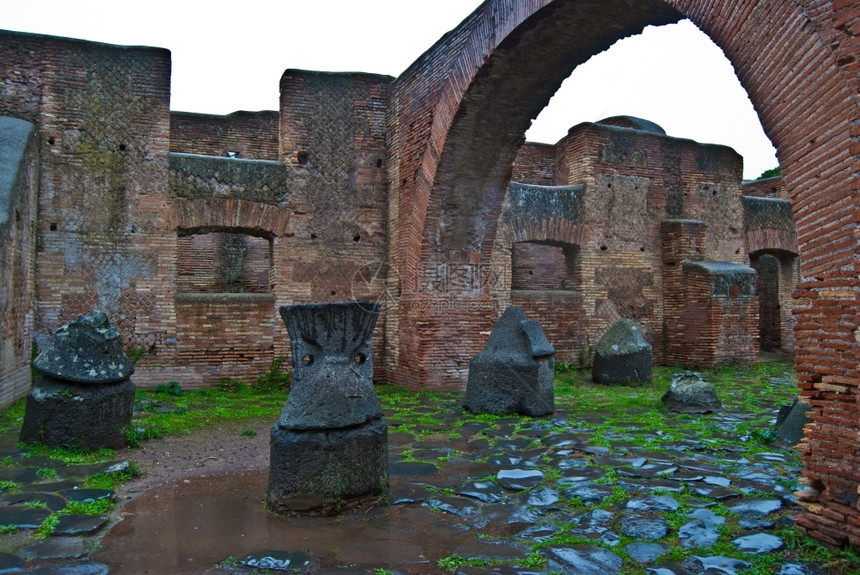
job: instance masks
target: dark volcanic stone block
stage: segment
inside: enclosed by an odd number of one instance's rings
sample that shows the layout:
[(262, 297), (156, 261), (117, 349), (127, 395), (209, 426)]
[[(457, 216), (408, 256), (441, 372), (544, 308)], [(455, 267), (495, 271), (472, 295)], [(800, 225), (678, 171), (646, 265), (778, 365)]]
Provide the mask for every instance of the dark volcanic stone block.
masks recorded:
[(787, 445), (796, 445), (801, 441), (804, 435), (803, 430), (804, 426), (812, 420), (809, 414), (812, 406), (807, 403), (801, 402), (795, 397), (792, 404), (781, 407), (778, 413), (777, 420), (774, 427), (774, 431), (777, 439)]
[(41, 376), (28, 396), (24, 420), (20, 434), (20, 441), (55, 446), (77, 447), (89, 449), (126, 447), (124, 429), (130, 425), (133, 413), (135, 386), (130, 380), (95, 385), (74, 383), (58, 380), (49, 376)]
[(50, 343), (33, 361), (33, 367), (42, 373), (64, 381), (98, 384), (124, 381), (128, 379), (134, 371), (133, 366), (125, 352), (118, 331), (109, 325), (106, 314), (102, 312), (93, 312), (59, 328)]
[(379, 314), (378, 304), (365, 302), (345, 302), (343, 303), (307, 304), (280, 307), (280, 313), (289, 333), (293, 359), (292, 383), (287, 401), (278, 421), (279, 426), (286, 429), (302, 430), (339, 428), (358, 425), (382, 416), (382, 410), (373, 387), (372, 333)]
[(387, 422), (383, 417), (358, 426), (327, 430), (295, 430), (285, 429), (276, 424), (271, 428), (270, 459), (267, 499), (268, 507), (274, 512), (285, 515), (331, 515), (352, 507), (375, 501), (387, 494), (388, 480)]
[(492, 332), (485, 348), (471, 360), (464, 400), (464, 407), (473, 412), (499, 414), (508, 413), (535, 416), (543, 416), (554, 412), (554, 346), (547, 340), (539, 323), (528, 319), (520, 307), (509, 307), (504, 313)]
[(594, 382), (608, 384), (638, 383), (650, 381), (652, 369), (652, 346), (648, 343), (639, 327), (630, 319), (623, 318), (615, 323), (600, 340), (595, 349), (592, 371), (592, 378)]

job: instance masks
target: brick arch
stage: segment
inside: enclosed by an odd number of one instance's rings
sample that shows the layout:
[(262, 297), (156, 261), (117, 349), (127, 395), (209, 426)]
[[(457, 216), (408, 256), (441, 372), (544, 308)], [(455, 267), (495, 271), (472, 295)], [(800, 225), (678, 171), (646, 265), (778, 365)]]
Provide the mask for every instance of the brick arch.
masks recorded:
[[(525, 130), (576, 66), (626, 36), (640, 32), (647, 24), (668, 24), (683, 16), (663, 1), (607, 0), (603, 2), (501, 1), (487, 1), (454, 31), (448, 43), (444, 39), (395, 82), (393, 100), (397, 121), (394, 145), (400, 147), (391, 184), (403, 191), (398, 212), (401, 223), (398, 250), (405, 292), (419, 288), (421, 272), (438, 263), (488, 260), (492, 248), (495, 220), (510, 177), (513, 158), (524, 140)], [(437, 83), (427, 84), (426, 73), (437, 75)]]
[(251, 235), (266, 237), (277, 237), (285, 234), (290, 211), (272, 205), (244, 200), (230, 199), (178, 199), (171, 203), (167, 216), (169, 228), (174, 230), (219, 231), (233, 230)]
[(544, 218), (535, 220), (521, 221), (516, 220), (503, 222), (499, 225), (496, 248), (510, 249), (513, 244), (521, 242), (548, 242), (582, 246), (586, 243), (588, 236), (588, 226), (568, 220), (556, 218)]
[(768, 251), (785, 252), (794, 256), (798, 255), (797, 236), (796, 232), (779, 229), (766, 228), (764, 229), (748, 230), (745, 235), (745, 253), (752, 254), (756, 252)]
[[(489, 0), (425, 54), (393, 84), (390, 98), (392, 167), (389, 178), (392, 198), (396, 203), (392, 260), (401, 280), (395, 377), (411, 387), (463, 388), (470, 358), (478, 351), (497, 311), (489, 295), (494, 275), (491, 262), (495, 227), (517, 149), (523, 144), (525, 130), (575, 67), (621, 38), (641, 31), (648, 24), (667, 24), (683, 18), (679, 12), (661, 0), (529, 1)], [(470, 326), (452, 338), (450, 332), (455, 325)]]
[[(449, 278), (475, 276), (475, 266), (488, 265), (499, 207), (515, 152), (529, 123), (576, 64), (648, 24), (664, 24), (686, 16), (698, 25), (728, 56), (756, 108), (766, 132), (776, 146), (797, 225), (803, 276), (795, 292), (797, 328), (809, 336), (798, 342), (797, 367), (801, 396), (813, 404), (814, 425), (809, 428), (803, 445), (806, 473), (830, 519), (813, 510), (798, 518), (798, 524), (825, 541), (860, 543), (857, 515), (860, 452), (857, 434), (859, 373), (858, 362), (860, 287), (856, 222), (858, 187), (860, 61), (856, 56), (857, 4), (827, 0), (648, 0), (487, 0), (455, 30), (445, 36), (393, 84), (390, 103), (391, 196), (393, 200), (392, 260), (403, 282), (398, 323), (397, 376), (411, 386), (462, 387), (469, 359), (484, 344), (480, 332), (489, 329), (486, 291)], [(447, 303), (434, 308), (410, 305), (440, 285), (439, 270), (444, 272)], [(843, 453), (843, 462), (830, 467), (827, 453)]]

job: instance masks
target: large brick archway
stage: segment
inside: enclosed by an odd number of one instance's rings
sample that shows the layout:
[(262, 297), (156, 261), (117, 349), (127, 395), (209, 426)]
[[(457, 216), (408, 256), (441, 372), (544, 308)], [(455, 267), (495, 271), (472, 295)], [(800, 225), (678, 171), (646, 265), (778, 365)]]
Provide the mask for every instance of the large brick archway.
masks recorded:
[(858, 167), (859, 143), (857, 33), (860, 29), (860, 8), (855, 1), (795, 0), (671, 0), (487, 0), (455, 30), (445, 36), (392, 85), (389, 113), (391, 261), (402, 281), (396, 332), (389, 345), (398, 380), (413, 387), (454, 388), (463, 386), (469, 359), (482, 347), (494, 316), (489, 294), (493, 280), (490, 257), (497, 218), (514, 157), (529, 124), (576, 65), (649, 24), (665, 24), (688, 16), (726, 52), (757, 110), (766, 132), (777, 148), (797, 224), (802, 277), (795, 294), (798, 381), (801, 393), (813, 406), (814, 419), (804, 442), (806, 474), (821, 501), (798, 523), (824, 540), (860, 542), (860, 522), (857, 511), (860, 444), (858, 437), (858, 308)]

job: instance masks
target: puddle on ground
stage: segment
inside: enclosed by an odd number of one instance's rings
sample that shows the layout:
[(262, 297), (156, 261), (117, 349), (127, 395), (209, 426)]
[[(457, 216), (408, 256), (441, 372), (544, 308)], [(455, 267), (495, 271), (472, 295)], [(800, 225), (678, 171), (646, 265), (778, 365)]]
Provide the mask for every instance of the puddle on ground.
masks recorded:
[(398, 505), (370, 508), (339, 517), (310, 517), (288, 518), (269, 514), (264, 506), (268, 470), (187, 479), (180, 483), (154, 488), (126, 503), (123, 508), (124, 516), (101, 540), (102, 550), (93, 555), (93, 559), (109, 566), (111, 572), (127, 574), (197, 574), (227, 559), (266, 550), (301, 551), (319, 558), (322, 567), (354, 564), (384, 567), (402, 567), (413, 573), (439, 573), (436, 561), (473, 536), (456, 524), (456, 518), (415, 505)]
[[(787, 484), (799, 475), (800, 467), (790, 464), (753, 463), (731, 446), (721, 445), (714, 449), (698, 438), (664, 439), (656, 431), (632, 441), (627, 433), (605, 434), (612, 447), (592, 445), (586, 421), (600, 422), (602, 415), (596, 412), (570, 425), (568, 415), (559, 412), (551, 421), (515, 426), (521, 419), (498, 419), (493, 426), (468, 423), (453, 438), (437, 433), (437, 428), (454, 424), (434, 424), (431, 433), (389, 434), (389, 479), (392, 505), (353, 511), (339, 517), (282, 517), (268, 513), (264, 505), (269, 468), (185, 478), (149, 490), (124, 503), (120, 511), (123, 518), (101, 537), (101, 548), (90, 557), (121, 574), (221, 575), (248, 571), (214, 567), (228, 559), (272, 553), (303, 553), (318, 559), (320, 567), (361, 566), (344, 572), (363, 573), (379, 568), (415, 575), (444, 574), (437, 560), (452, 555), (514, 564), (526, 561), (534, 545), (563, 529), (595, 541), (585, 552), (608, 553), (606, 546), (620, 543), (624, 528), (658, 544), (641, 555), (643, 562), (669, 567), (651, 554), (655, 548), (665, 552), (665, 523), (659, 516), (675, 511), (667, 504), (637, 503), (645, 509), (628, 508), (626, 500), (604, 505), (616, 486), (628, 491), (630, 501), (660, 491), (676, 505), (688, 500), (694, 508), (732, 500), (730, 511), (758, 532), (777, 528), (792, 509), (781, 509), (790, 502)], [(510, 477), (522, 484), (535, 470), (550, 474), (555, 487), (548, 489), (521, 484), (501, 487)], [(715, 427), (731, 432), (740, 418), (734, 413), (709, 417)], [(569, 563), (570, 550), (563, 546), (543, 551)], [(600, 483), (610, 467), (619, 471), (619, 480), (611, 486)], [(656, 516), (656, 523), (642, 526), (637, 516), (644, 512)], [(706, 537), (720, 537), (716, 527), (704, 525)], [(635, 443), (652, 440), (660, 449), (643, 449)], [(792, 452), (768, 453), (783, 460)], [(760, 493), (772, 493), (773, 497), (761, 503)], [(678, 419), (666, 421), (684, 431)], [(754, 540), (755, 545), (771, 545), (771, 541)], [(734, 546), (751, 544), (741, 537)], [(604, 570), (605, 575), (617, 575), (622, 571)], [(690, 525), (704, 521), (691, 515)], [(449, 406), (452, 419), (460, 412)]]

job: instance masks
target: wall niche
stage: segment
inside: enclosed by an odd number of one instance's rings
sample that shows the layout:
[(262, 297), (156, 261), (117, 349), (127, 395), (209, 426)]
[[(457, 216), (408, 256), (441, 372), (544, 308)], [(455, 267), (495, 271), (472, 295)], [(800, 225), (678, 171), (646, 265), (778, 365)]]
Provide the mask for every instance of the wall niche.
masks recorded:
[(270, 293), (270, 274), (272, 266), (272, 241), (267, 238), (241, 233), (221, 231), (217, 232), (182, 234), (177, 238), (177, 293), (248, 293), (253, 294)]

